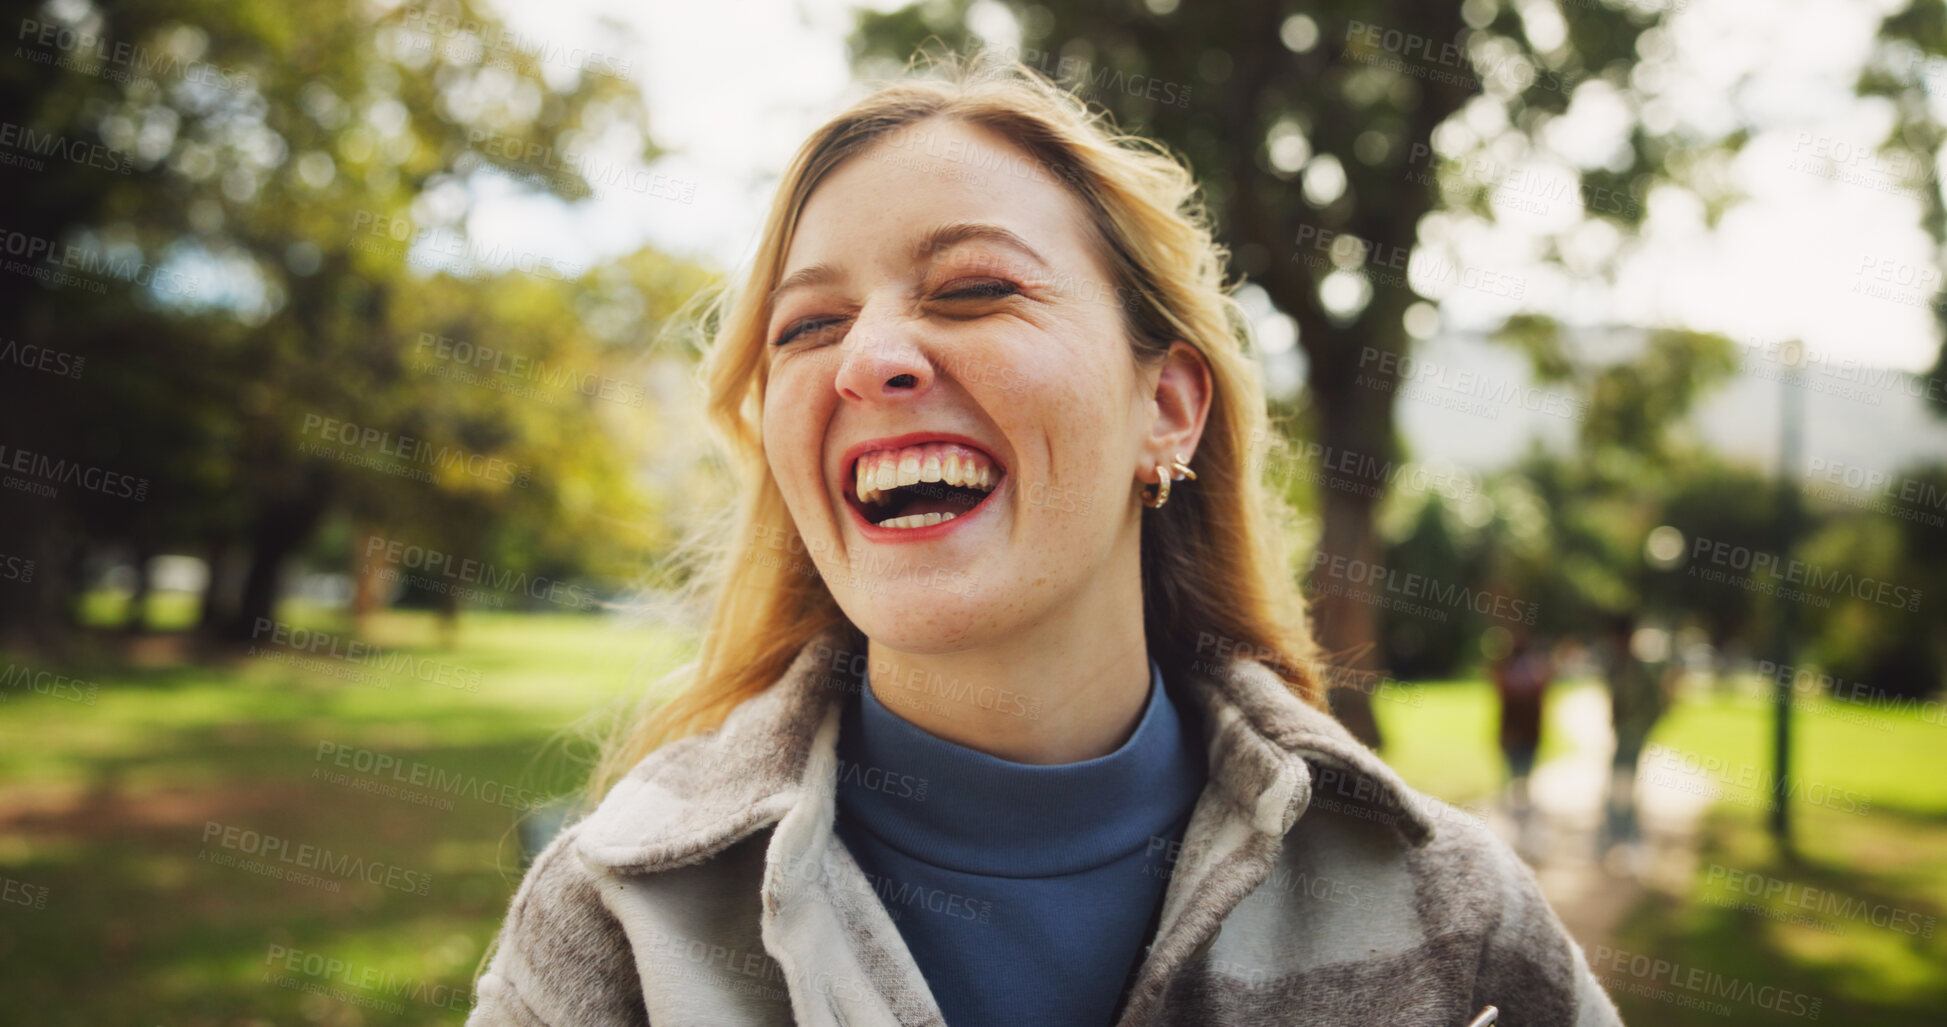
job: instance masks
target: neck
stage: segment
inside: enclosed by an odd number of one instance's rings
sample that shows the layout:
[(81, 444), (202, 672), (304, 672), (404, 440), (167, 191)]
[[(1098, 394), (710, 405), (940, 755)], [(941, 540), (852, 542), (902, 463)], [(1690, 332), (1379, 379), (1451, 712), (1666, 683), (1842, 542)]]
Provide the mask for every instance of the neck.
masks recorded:
[(1133, 560), (1115, 582), (1092, 582), (994, 643), (947, 653), (905, 653), (868, 641), (869, 681), (878, 703), (930, 734), (1011, 762), (1050, 765), (1093, 759), (1118, 750), (1138, 725), (1150, 690), (1151, 676), (1142, 613), (1139, 563)]

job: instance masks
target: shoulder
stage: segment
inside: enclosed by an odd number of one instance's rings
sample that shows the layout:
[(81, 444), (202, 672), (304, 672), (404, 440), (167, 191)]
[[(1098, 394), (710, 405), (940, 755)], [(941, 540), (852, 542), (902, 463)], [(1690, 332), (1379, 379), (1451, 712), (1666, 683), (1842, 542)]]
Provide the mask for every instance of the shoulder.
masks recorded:
[(1480, 817), (1394, 781), (1390, 790), (1359, 793), (1328, 788), (1287, 838), (1290, 885), (1311, 893), (1315, 923), (1338, 923), (1365, 951), (1419, 953), (1410, 962), (1460, 988), (1472, 1011), (1491, 1004), (1501, 1010), (1501, 1022), (1568, 1027), (1620, 1024), (1616, 1011), (1589, 970), (1583, 953), (1548, 902), (1533, 871)]
[(582, 860), (577, 849), (581, 824), (565, 828), (536, 859), (523, 878), (511, 902), (488, 967), (477, 983), (478, 1003), (468, 1023), (482, 1025), (647, 1024), (632, 949), (620, 923), (602, 900), (605, 876)]
[(583, 825), (579, 822), (560, 831), (527, 870), (513, 898), (503, 930), (503, 939), (522, 940), (536, 935), (599, 939), (609, 934), (612, 921), (600, 900), (599, 874), (580, 857), (578, 850)]
[(1479, 947), (1475, 984), (1478, 1001), (1499, 1007), (1505, 1022), (1575, 1025), (1621, 1024), (1616, 1009), (1591, 972), (1583, 952), (1548, 901), (1531, 867), (1478, 816), (1431, 798), (1419, 796), (1436, 827), (1430, 838), (1407, 856), (1416, 884), (1421, 917), (1441, 931), (1457, 933)]

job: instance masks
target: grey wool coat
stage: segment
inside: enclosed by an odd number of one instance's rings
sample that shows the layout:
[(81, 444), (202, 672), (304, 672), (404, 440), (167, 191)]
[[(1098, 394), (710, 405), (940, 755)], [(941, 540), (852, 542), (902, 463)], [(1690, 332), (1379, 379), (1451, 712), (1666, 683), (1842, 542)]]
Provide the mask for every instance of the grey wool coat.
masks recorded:
[[(1618, 1015), (1520, 859), (1470, 815), (1413, 791), (1331, 717), (1300, 702), (1268, 668), (1246, 659), (1199, 663), (1168, 684), (1205, 731), (1210, 774), (1175, 856), (1153, 940), (1139, 960), (1114, 1027), (1353, 1024), (1398, 1027), (1465, 1027), (1487, 1004), (1499, 1008), (1501, 1027), (1561, 1027), (1621, 1024)], [(865, 874), (835, 834), (836, 742), (842, 701), (859, 676), (835, 671), (848, 647), (836, 629), (806, 646), (776, 683), (737, 707), (719, 728), (672, 743), (644, 758), (589, 815), (562, 831), (533, 863), (513, 898), (468, 1024), (531, 1027), (778, 1025), (875, 1027), (945, 1023), (888, 910), (954, 915), (937, 896)]]

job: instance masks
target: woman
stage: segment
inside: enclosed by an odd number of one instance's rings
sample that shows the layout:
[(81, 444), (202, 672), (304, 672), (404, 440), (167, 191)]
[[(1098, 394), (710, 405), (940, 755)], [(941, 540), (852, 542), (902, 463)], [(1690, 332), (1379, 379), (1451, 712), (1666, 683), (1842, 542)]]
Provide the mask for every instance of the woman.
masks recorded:
[(1269, 434), (1239, 315), (1187, 171), (1155, 147), (1115, 135), (1018, 63), (978, 60), (876, 92), (816, 131), (786, 170), (748, 278), (721, 308), (705, 369), (712, 420), (729, 440), (745, 481), (693, 680), (610, 755), (600, 807), (553, 840), (522, 881), (480, 984), (473, 1024), (980, 1024), (1469, 1023), (1491, 1005), (1520, 1025), (1617, 1023), (1614, 1012), (1524, 866), (1468, 817), (1416, 794), (1326, 714), (1278, 519), (1252, 462)]

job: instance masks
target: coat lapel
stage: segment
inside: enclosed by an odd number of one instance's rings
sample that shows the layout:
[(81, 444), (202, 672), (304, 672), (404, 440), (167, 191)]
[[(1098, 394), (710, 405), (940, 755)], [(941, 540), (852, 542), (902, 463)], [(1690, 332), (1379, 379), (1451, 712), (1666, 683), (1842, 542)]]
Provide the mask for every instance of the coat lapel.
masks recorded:
[(827, 1027), (947, 1027), (922, 974), (867, 876), (835, 835), (836, 746), (842, 704), (828, 703), (810, 750), (799, 799), (779, 820), (767, 851), (763, 885), (762, 937), (766, 948), (785, 970), (797, 1024)]
[(1198, 661), (1190, 667), (1184, 686), (1202, 719), (1209, 758), (1209, 781), (1188, 825), (1165, 897), (1162, 917), (1117, 1021), (1119, 1027), (1147, 1024), (1155, 1018), (1172, 980), (1210, 946), (1225, 919), (1274, 870), (1286, 837), (1313, 802), (1321, 782), (1329, 785), (1336, 803), (1342, 790), (1347, 804), (1365, 807), (1393, 824), (1411, 845), (1429, 839), (1433, 829), (1398, 776), (1333, 718), (1299, 700), (1273, 671), (1253, 661), (1234, 660), (1219, 664)]
[(681, 739), (649, 755), (613, 788), (582, 826), (578, 853), (591, 865), (617, 874), (647, 874), (706, 861), (731, 845), (770, 827), (762, 882), (761, 936), (765, 948), (785, 974), (795, 1023), (808, 1027), (945, 1027), (936, 1003), (873, 885), (833, 832), (836, 791), (836, 742), (844, 696), (859, 683), (823, 672), (822, 663), (845, 645), (843, 632), (834, 628), (806, 645), (775, 684), (736, 707), (717, 730)]

